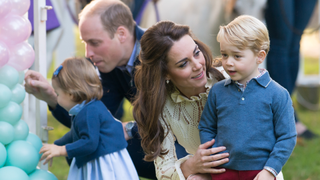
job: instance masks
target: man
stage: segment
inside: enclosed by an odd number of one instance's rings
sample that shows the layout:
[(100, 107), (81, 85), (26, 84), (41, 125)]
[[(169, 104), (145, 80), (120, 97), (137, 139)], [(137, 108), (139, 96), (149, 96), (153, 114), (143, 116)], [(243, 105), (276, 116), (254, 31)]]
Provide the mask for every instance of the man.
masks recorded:
[[(123, 99), (126, 98), (131, 102), (136, 92), (133, 77), (135, 65), (139, 64), (137, 57), (140, 51), (140, 46), (139, 41), (144, 32), (135, 23), (129, 8), (125, 4), (120, 1), (114, 0), (95, 0), (86, 6), (79, 15), (79, 25), (80, 35), (85, 44), (86, 57), (90, 59), (94, 65), (98, 68), (103, 86), (104, 94), (101, 100), (107, 107), (114, 116)], [(52, 87), (40, 73), (33, 71), (28, 71), (25, 76), (25, 88), (27, 92), (48, 103), (49, 108), (55, 118), (67, 127), (71, 127), (71, 122), (68, 113), (58, 104), (56, 95)], [(132, 139), (129, 140), (127, 149), (132, 159), (140, 177), (156, 179), (153, 162), (147, 162), (143, 161), (144, 154), (140, 144), (140, 141), (136, 125), (131, 122), (127, 126), (124, 122), (126, 132), (128, 132)], [(126, 137), (128, 140), (130, 137)]]

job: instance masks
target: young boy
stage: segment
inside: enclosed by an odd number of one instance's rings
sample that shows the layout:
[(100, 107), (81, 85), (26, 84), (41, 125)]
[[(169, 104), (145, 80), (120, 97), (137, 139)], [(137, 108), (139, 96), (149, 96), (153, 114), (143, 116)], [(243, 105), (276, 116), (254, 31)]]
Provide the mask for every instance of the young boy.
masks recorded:
[(290, 96), (287, 90), (271, 79), (267, 70), (258, 68), (259, 65), (264, 61), (269, 50), (269, 39), (268, 32), (264, 24), (257, 19), (251, 16), (244, 15), (238, 17), (226, 26), (221, 26), (217, 37), (220, 47), (222, 56), (221, 59), (223, 67), (230, 78), (216, 83), (212, 88), (209, 94), (208, 99), (203, 111), (199, 126), (201, 143), (215, 139), (215, 143), (212, 147), (225, 146), (230, 155), (229, 162), (220, 167), (227, 169), (225, 173), (211, 175), (214, 180), (238, 179), (271, 180), (275, 178), (282, 168), (290, 156), (296, 143), (296, 132), (294, 118), (294, 113)]

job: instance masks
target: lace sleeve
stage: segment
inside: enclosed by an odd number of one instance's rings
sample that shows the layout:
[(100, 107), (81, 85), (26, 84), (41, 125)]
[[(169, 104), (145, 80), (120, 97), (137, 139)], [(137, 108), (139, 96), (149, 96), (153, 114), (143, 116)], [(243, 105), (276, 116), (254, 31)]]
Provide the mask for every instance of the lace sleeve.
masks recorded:
[(164, 128), (166, 134), (168, 131), (168, 134), (165, 138), (162, 144), (162, 148), (168, 150), (168, 154), (167, 154), (162, 157), (157, 157), (154, 162), (155, 164), (156, 171), (156, 175), (158, 180), (168, 180), (166, 179), (175, 180), (185, 180), (185, 179), (180, 169), (177, 171), (176, 167), (180, 167), (180, 164), (186, 160), (187, 160), (189, 156), (186, 157), (179, 160), (177, 159), (174, 142), (175, 142), (175, 138), (170, 128), (170, 126), (167, 130), (166, 126), (161, 118), (160, 120)]

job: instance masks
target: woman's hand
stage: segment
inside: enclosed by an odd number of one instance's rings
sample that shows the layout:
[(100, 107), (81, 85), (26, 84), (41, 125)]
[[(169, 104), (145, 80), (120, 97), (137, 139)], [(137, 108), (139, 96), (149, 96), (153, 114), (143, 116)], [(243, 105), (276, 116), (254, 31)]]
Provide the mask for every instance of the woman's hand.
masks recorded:
[(211, 145), (213, 145), (215, 141), (214, 139), (201, 145), (199, 147), (197, 151), (192, 158), (188, 159), (188, 160), (181, 164), (181, 169), (185, 177), (187, 177), (191, 174), (204, 173), (214, 174), (217, 173), (221, 173), (225, 172), (225, 168), (213, 168), (228, 162), (229, 153), (226, 153), (216, 154), (223, 151), (227, 148), (223, 147), (224, 146), (214, 148), (206, 149), (213, 146)]
[(41, 161), (45, 159), (44, 165), (48, 163), (53, 157), (63, 156), (67, 156), (67, 154), (65, 146), (59, 146), (52, 144), (44, 144), (42, 148), (40, 150), (39, 154), (43, 153), (43, 154), (40, 160)]

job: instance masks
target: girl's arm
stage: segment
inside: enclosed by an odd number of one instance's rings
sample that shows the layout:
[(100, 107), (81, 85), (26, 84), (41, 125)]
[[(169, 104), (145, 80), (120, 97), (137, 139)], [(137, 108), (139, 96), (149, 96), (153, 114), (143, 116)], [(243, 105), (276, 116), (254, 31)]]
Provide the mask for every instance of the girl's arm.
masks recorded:
[(67, 153), (65, 146), (59, 146), (52, 144), (44, 144), (42, 148), (40, 150), (39, 154), (43, 153), (43, 154), (40, 160), (41, 161), (45, 159), (44, 165), (50, 161), (53, 157), (64, 156), (68, 156)]

